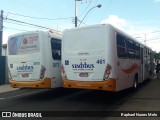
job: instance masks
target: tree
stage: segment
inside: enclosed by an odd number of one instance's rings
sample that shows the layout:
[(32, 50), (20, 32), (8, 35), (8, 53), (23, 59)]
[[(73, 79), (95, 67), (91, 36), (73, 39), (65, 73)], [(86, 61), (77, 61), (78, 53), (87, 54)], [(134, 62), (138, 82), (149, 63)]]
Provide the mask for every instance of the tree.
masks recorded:
[(159, 53), (155, 53), (154, 58), (155, 56), (155, 60), (160, 60), (160, 51)]

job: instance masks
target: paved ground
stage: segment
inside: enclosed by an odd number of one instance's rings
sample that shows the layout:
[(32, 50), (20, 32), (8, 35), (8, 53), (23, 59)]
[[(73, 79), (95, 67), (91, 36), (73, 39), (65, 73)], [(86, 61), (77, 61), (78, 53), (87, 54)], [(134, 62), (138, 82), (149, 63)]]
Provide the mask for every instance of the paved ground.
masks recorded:
[[(138, 90), (138, 92), (130, 98), (129, 98), (121, 105), (119, 107), (116, 111), (120, 111), (120, 113), (123, 113), (123, 111), (127, 111), (124, 113), (135, 113), (132, 115), (138, 116), (138, 117), (112, 117), (105, 119), (108, 120), (160, 120), (160, 83), (160, 79), (155, 79), (148, 81), (143, 84)], [(144, 114), (145, 115), (149, 116), (150, 114), (148, 113), (154, 113), (151, 115), (155, 116), (154, 115), (156, 116), (156, 114), (159, 115), (159, 117), (140, 117), (140, 115)], [(135, 111), (133, 112), (128, 112), (130, 111)]]
[[(27, 106), (29, 106), (33, 101), (35, 106), (37, 105), (39, 101), (41, 105), (42, 103), (47, 106), (50, 101), (51, 108), (51, 109), (55, 108), (55, 104), (54, 106), (53, 103), (57, 103), (60, 106), (58, 103), (60, 102), (63, 106), (67, 105), (66, 109), (70, 109), (68, 108), (73, 104), (75, 104), (73, 108), (75, 109), (84, 108), (93, 107), (95, 109), (96, 104), (101, 108), (96, 107), (97, 110), (106, 110), (109, 103), (112, 104), (116, 104), (113, 110), (117, 112), (114, 112), (120, 114), (118, 115), (125, 113), (124, 117), (113, 117), (114, 113), (111, 113), (111, 117), (107, 116), (101, 119), (104, 120), (160, 120), (160, 117), (141, 117), (137, 115), (141, 115), (145, 115), (151, 113), (156, 116), (156, 114), (160, 116), (160, 79), (155, 79), (147, 81), (144, 84), (140, 85), (136, 92), (128, 92), (128, 94), (123, 96), (126, 98), (124, 100), (122, 94), (120, 97), (116, 97), (116, 102), (109, 101), (111, 100), (106, 97), (104, 97), (104, 94), (98, 96), (99, 92), (95, 91), (91, 92), (93, 91), (83, 94), (77, 94), (80, 92), (84, 92), (82, 91), (74, 92), (71, 94), (67, 94), (65, 91), (61, 92), (57, 92), (57, 90), (55, 95), (54, 90), (47, 92), (47, 97), (44, 96), (46, 96), (46, 92), (44, 93), (40, 93), (36, 95), (30, 95), (31, 97), (27, 96), (16, 98), (14, 97), (13, 101), (15, 100), (19, 103), (15, 106), (20, 109), (25, 107), (27, 110)], [(16, 90), (18, 89), (16, 88), (11, 88), (8, 84), (6, 85), (1, 85), (0, 88), (0, 93), (4, 93), (5, 92), (9, 94), (10, 92), (7, 91), (11, 91)], [(134, 115), (136, 115), (139, 117), (125, 117), (128, 113)], [(1, 102), (10, 101), (6, 103), (8, 103), (11, 101), (13, 104), (12, 99), (6, 99), (5, 101), (1, 101)], [(98, 92), (97, 96), (98, 98), (95, 97), (95, 92)], [(22, 90), (18, 90), (16, 93), (17, 94)], [(29, 104), (25, 105), (21, 103), (27, 103)], [(23, 90), (28, 91), (28, 88)], [(55, 99), (56, 95), (57, 93), (57, 99)], [(13, 107), (12, 103), (11, 105), (11, 109)], [(56, 109), (60, 109), (60, 107), (56, 107), (58, 108)], [(117, 102), (118, 101), (123, 101), (121, 102)], [(49, 110), (49, 107), (46, 108)], [(71, 119), (75, 119), (77, 118), (73, 118)], [(80, 117), (78, 120), (81, 119)], [(64, 94), (61, 93), (65, 92), (64, 93)], [(121, 92), (124, 93), (126, 92)], [(64, 98), (66, 99), (61, 99)], [(36, 100), (39, 99), (38, 101)], [(101, 104), (103, 105), (98, 105)], [(66, 119), (65, 117), (64, 120)]]
[(20, 89), (18, 88), (13, 88), (9, 86), (11, 85), (7, 84), (4, 84), (6, 85), (0, 85), (0, 93), (1, 93), (12, 91)]

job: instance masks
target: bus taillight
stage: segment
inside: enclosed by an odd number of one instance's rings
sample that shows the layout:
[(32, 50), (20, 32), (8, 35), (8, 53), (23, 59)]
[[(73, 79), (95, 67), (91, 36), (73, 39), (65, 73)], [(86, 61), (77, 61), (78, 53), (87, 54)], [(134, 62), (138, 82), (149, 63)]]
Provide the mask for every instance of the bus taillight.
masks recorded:
[(111, 65), (107, 64), (106, 69), (104, 75), (104, 80), (108, 79), (110, 77), (111, 71)]
[(66, 79), (67, 79), (66, 73), (65, 72), (63, 64), (62, 67), (62, 71), (61, 69), (62, 77)]
[(62, 66), (62, 71), (61, 69), (62, 75), (65, 73), (63, 65)]
[(40, 79), (43, 79), (45, 75), (46, 68), (42, 65), (41, 68), (40, 75)]

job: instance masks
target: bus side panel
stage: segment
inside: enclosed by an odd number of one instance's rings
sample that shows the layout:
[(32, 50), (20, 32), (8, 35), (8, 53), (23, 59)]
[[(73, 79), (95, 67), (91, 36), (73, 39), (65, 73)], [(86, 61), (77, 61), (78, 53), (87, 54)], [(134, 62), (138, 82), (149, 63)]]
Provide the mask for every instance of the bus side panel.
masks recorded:
[[(140, 54), (140, 50), (139, 53), (139, 59), (137, 55), (137, 58), (133, 57), (136, 55), (131, 54), (132, 55), (134, 56), (130, 56), (130, 54), (128, 51), (129, 49), (131, 52), (131, 48), (127, 47), (127, 43), (126, 42), (130, 40), (125, 36), (123, 34), (116, 32), (115, 33), (115, 41), (117, 41), (115, 47), (117, 55), (116, 61), (117, 65), (117, 75), (116, 90), (119, 91), (133, 86), (134, 80), (136, 76), (138, 80), (141, 78), (141, 65)], [(118, 40), (120, 41), (120, 40), (124, 40), (124, 47), (119, 45), (120, 44), (122, 44), (122, 41), (118, 44)], [(117, 37), (119, 33), (120, 34), (119, 38)], [(126, 51), (123, 51), (124, 50)]]
[(114, 42), (113, 45), (113, 47), (115, 51), (114, 54), (115, 52), (114, 60), (112, 61), (114, 61), (113, 65), (115, 66), (115, 70), (114, 72), (115, 76), (114, 74), (116, 81), (116, 90), (114, 91), (119, 91), (125, 88), (127, 88), (128, 85), (129, 87), (129, 82), (130, 80), (129, 75), (122, 71), (123, 68), (127, 68), (129, 66), (130, 62), (128, 59), (122, 59), (118, 57), (117, 48), (117, 39), (116, 34), (117, 36), (117, 31), (114, 29), (113, 28), (111, 32), (112, 34), (112, 38)]
[(47, 49), (43, 50), (42, 55), (43, 57), (42, 58), (43, 62), (42, 62), (46, 67), (47, 68), (46, 71), (46, 77), (51, 79), (51, 88), (61, 87), (62, 86), (61, 77), (61, 60), (54, 60), (52, 54), (51, 40), (51, 36), (46, 35), (45, 37), (46, 41), (42, 41), (42, 44), (44, 48), (45, 48)]

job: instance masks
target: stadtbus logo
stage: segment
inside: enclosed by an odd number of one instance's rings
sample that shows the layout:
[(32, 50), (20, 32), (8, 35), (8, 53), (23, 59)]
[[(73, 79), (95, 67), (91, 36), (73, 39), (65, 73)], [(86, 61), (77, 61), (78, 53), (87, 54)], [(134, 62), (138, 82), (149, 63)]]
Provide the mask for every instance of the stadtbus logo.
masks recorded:
[(87, 64), (85, 61), (84, 63), (80, 62), (80, 64), (72, 64), (72, 68), (94, 68), (94, 64)]
[(27, 64), (22, 66), (17, 66), (17, 71), (20, 72), (33, 72), (34, 68), (33, 66), (28, 66)]

